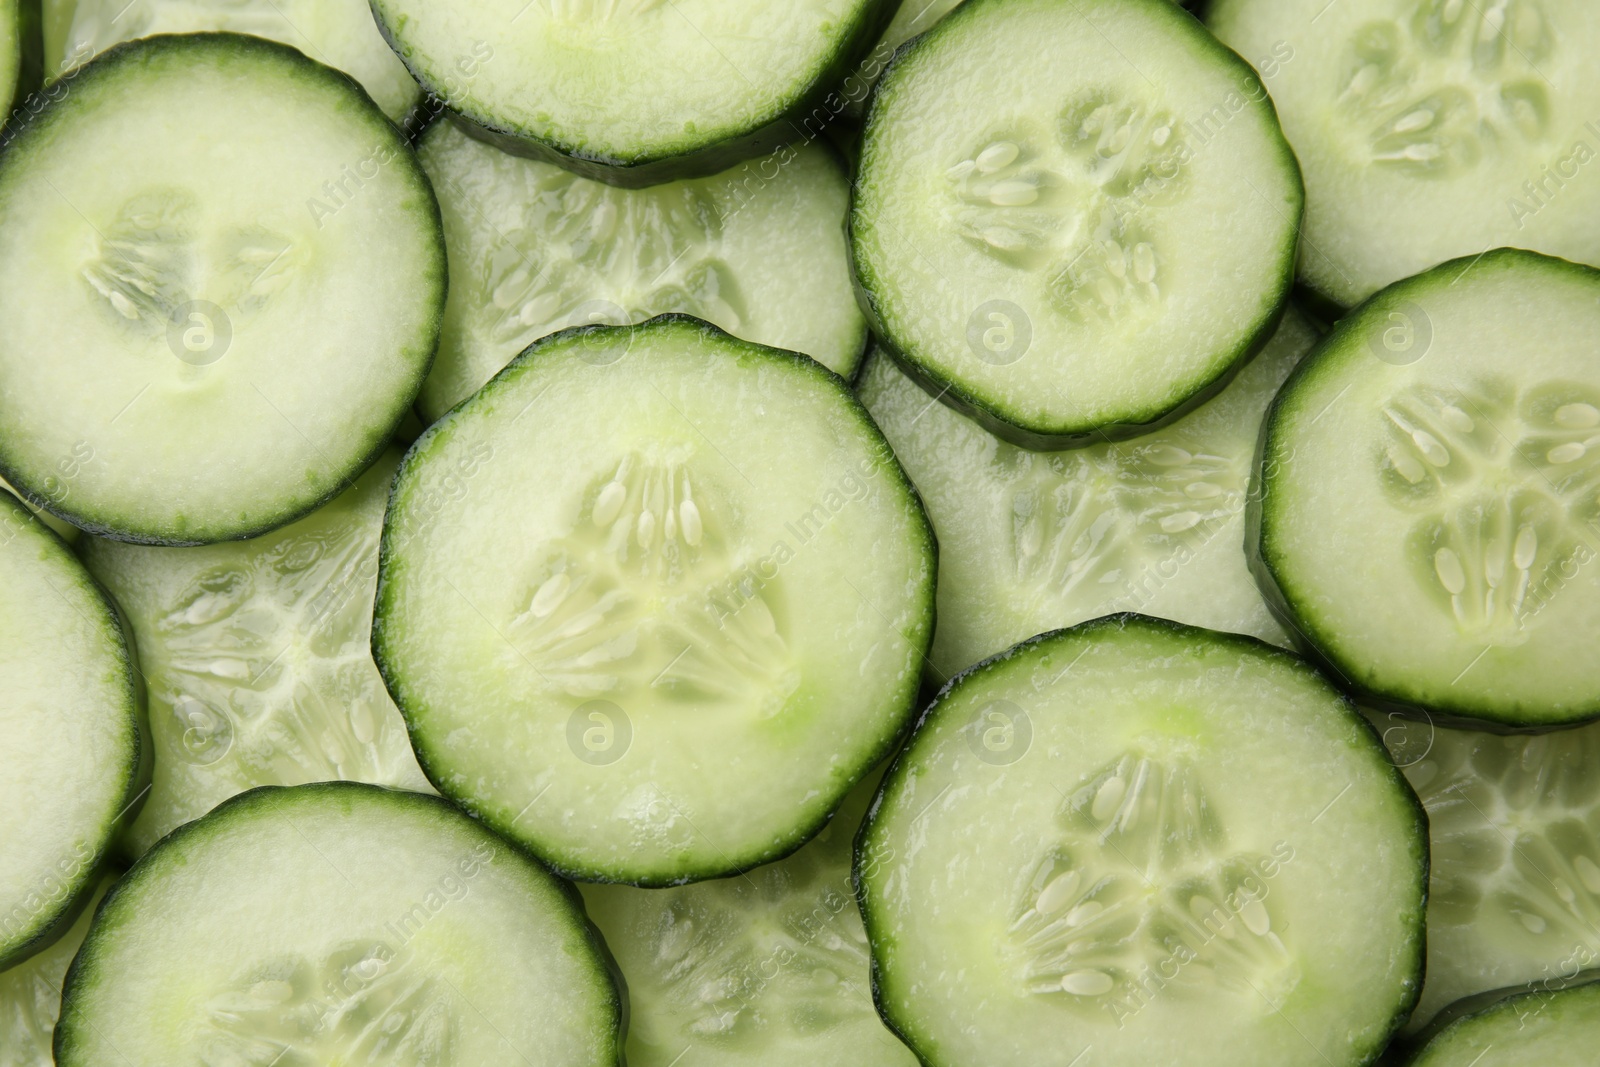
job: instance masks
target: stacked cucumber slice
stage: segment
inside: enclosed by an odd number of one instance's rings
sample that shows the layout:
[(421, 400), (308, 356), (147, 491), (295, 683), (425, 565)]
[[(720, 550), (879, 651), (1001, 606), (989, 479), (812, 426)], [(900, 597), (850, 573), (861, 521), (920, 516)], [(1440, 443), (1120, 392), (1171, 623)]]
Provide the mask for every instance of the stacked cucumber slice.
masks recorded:
[(1600, 195), (1588, 165), (1600, 156), (1600, 12), (1569, 0), (323, 0), (0, 0), (0, 481), (0, 1067), (736, 1067), (1285, 1067), (1590, 1065), (1600, 1023), (1600, 525)]

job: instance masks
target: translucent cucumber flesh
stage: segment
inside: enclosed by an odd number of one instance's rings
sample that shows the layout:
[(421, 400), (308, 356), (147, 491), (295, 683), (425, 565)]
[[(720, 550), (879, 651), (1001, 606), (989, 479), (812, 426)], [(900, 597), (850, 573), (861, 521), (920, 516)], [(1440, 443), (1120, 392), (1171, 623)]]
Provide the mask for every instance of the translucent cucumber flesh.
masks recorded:
[(1593, 1062), (1596, 1042), (1600, 1040), (1600, 986), (1592, 984), (1559, 991), (1543, 990), (1525, 991), (1485, 1010), (1460, 1020), (1438, 1034), (1407, 1067), (1523, 1067), (1529, 1063), (1548, 1067), (1582, 1067)]
[(137, 855), (170, 830), (204, 814), (222, 800), (252, 787), (350, 779), (409, 789), (432, 791), (414, 758), (405, 729), (370, 655), (369, 641), (379, 538), (387, 490), (400, 456), (391, 450), (346, 493), (308, 518), (258, 539), (197, 548), (148, 547), (92, 539), (84, 550), (91, 569), (119, 599), (138, 636), (157, 756), (153, 789), (126, 837)]
[(0, 1036), (0, 1067), (55, 1067), (51, 1046), (54, 1029), (60, 1012), (62, 988), (67, 970), (83, 941), (95, 908), (114, 879), (104, 877), (92, 898), (68, 931), (47, 948), (14, 967), (0, 972)]
[(852, 294), (843, 230), (848, 194), (846, 176), (819, 144), (754, 161), (719, 176), (631, 190), (579, 177), (549, 164), (514, 157), (466, 136), (450, 123), (436, 123), (424, 136), (420, 153), (442, 202), (452, 278), (440, 351), (418, 404), (433, 419), (475, 391), (531, 342), (564, 327), (602, 322), (620, 326), (672, 311), (693, 314), (748, 340), (806, 353), (847, 378), (853, 373), (865, 346), (866, 326)]
[[(1291, 1062), (1367, 1063), (1403, 1018), (1419, 982), (1425, 845), (1415, 804), (1364, 724), (1303, 663), (1245, 639), (1124, 616), (1043, 639), (972, 673), (943, 697), (895, 767), (857, 853), (895, 857), (862, 877), (864, 905), (883, 1008), (929, 1064), (1068, 1064), (1087, 1047), (1107, 1063), (1276, 1064)], [(1194, 1040), (1206, 1032), (1227, 1032), (1226, 1048)]]
[(969, 420), (937, 403), (882, 356), (874, 356), (858, 391), (921, 491), (940, 541), (939, 620), (930, 659), (942, 678), (1035, 634), (1122, 610), (1135, 610), (1287, 644), (1288, 638), (1266, 609), (1238, 547), (1244, 540), (1244, 512), (1259, 422), (1275, 390), (1316, 338), (1299, 314), (1291, 310), (1273, 341), (1222, 394), (1172, 426), (1129, 442), (1096, 445), (1061, 453), (1035, 453), (998, 440)]

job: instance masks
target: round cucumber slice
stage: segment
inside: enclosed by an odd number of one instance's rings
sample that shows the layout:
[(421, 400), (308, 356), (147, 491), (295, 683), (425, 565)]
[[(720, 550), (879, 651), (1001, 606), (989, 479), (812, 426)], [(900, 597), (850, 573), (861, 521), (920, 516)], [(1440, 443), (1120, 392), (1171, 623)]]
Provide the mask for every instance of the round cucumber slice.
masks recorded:
[(1302, 281), (1335, 305), (1350, 307), (1385, 286), (1447, 260), (1510, 245), (1600, 265), (1600, 185), (1584, 172), (1600, 150), (1600, 67), (1592, 61), (1600, 46), (1600, 7), (1584, 0), (1214, 0), (1205, 18), (1222, 41), (1256, 63), (1267, 80), (1287, 134), (1304, 170), (1307, 195), (1301, 274)]
[(672, 311), (693, 314), (752, 341), (808, 354), (844, 377), (853, 375), (865, 349), (867, 329), (851, 288), (843, 226), (849, 195), (848, 180), (832, 154), (821, 144), (781, 152), (710, 178), (682, 181), (640, 190), (626, 190), (578, 176), (550, 164), (514, 157), (466, 136), (451, 122), (437, 122), (421, 137), (419, 155), (441, 199), (452, 280), (438, 358), (418, 400), (424, 416), (433, 420), (474, 392), (534, 340), (566, 327), (602, 322), (620, 326)]
[(481, 0), (469, 6), (443, 0), (372, 0), (380, 27), (420, 83), (451, 107), (473, 133), (517, 153), (555, 163), (591, 178), (633, 187), (716, 173), (796, 138), (810, 140), (821, 132), (805, 113), (810, 103), (843, 77), (855, 55), (880, 29), (887, 6), (880, 0)]
[[(303, 516), (344, 488), (380, 454), (417, 393), (436, 346), (444, 298), (445, 259), (438, 205), (404, 137), (348, 78), (283, 45), (233, 33), (148, 37), (117, 46), (85, 67), (0, 152), (0, 317), (8, 324), (0, 364), (0, 470), (29, 500), (93, 532), (129, 541), (192, 544), (252, 536)], [(114, 159), (118, 180), (106, 181), (108, 161)]]
[(369, 648), (378, 545), (389, 485), (401, 456), (392, 449), (343, 494), (306, 518), (258, 539), (194, 548), (148, 547), (88, 538), (82, 550), (86, 563), (126, 610), (140, 648), (156, 756), (152, 790), (124, 840), (136, 856), (177, 826), (203, 815), (224, 799), (256, 786), (350, 779), (416, 790), (430, 789), (413, 756), (403, 721), (386, 693)]
[(109, 873), (102, 876), (93, 896), (65, 934), (47, 948), (8, 970), (0, 971), (0, 1036), (0, 1067), (53, 1067), (52, 1038), (60, 1011), (63, 982), (68, 968), (84, 940), (95, 908), (116, 878)]
[(417, 440), (396, 478), (383, 537), (372, 647), (425, 770), (440, 791), (573, 878), (658, 886), (722, 876), (780, 858), (803, 843), (898, 737), (911, 710), (932, 625), (934, 545), (919, 503), (885, 442), (839, 378), (809, 359), (738, 340), (697, 319), (668, 315), (635, 327), (570, 329), (539, 342)]
[(817, 1064), (851, 1064), (857, 1067), (916, 1067), (916, 1057), (880, 1022), (872, 1002), (867, 942), (850, 884), (852, 838), (878, 785), (876, 774), (856, 787), (829, 824), (811, 842), (788, 858), (732, 878), (667, 889), (591, 885), (580, 887), (588, 910), (629, 979), (630, 1015), (627, 1055), (629, 1067), (668, 1067), (675, 1061), (710, 1067), (812, 1067)]
[(41, 11), (38, 0), (0, 0), (0, 120), (8, 117), (14, 107), (39, 85), (41, 78), (41, 60), (43, 44)]
[(62, 541), (7, 493), (0, 493), (0, 678), (5, 678), (6, 696), (0, 703), (0, 886), (0, 969), (18, 962), (59, 936), (80, 906), (124, 816), (142, 797), (148, 772), (141, 692), (133, 657), (114, 606)]
[(58, 1067), (94, 1067), (121, 1062), (201, 1067), (228, 1064), (381, 1064), (409, 1067), (499, 1063), (549, 1067), (613, 1067), (620, 1062), (623, 1012), (609, 957), (570, 886), (440, 799), (355, 782), (253, 789), (167, 837), (127, 874), (102, 904), (67, 980), (55, 1048)]
[(1529, 1063), (1547, 1067), (1585, 1067), (1593, 1062), (1595, 1046), (1600, 1042), (1600, 982), (1591, 982), (1565, 989), (1520, 991), (1489, 1007), (1466, 1014), (1438, 1033), (1415, 1058), (1407, 1061), (1407, 1067), (1526, 1067)]
[(1302, 196), (1298, 170), (1256, 73), (1168, 0), (972, 0), (902, 50), (880, 83), (869, 111), (852, 214), (852, 247), (863, 303), (888, 346), (933, 393), (1027, 448), (1061, 448), (1147, 431), (1205, 399), (1269, 338), (1291, 286)]
[(857, 843), (857, 887), (872, 949), (879, 1008), (929, 1067), (1180, 1063), (1193, 1067), (1326, 1063), (1338, 1067), (1370, 1063), (1412, 1007), (1420, 984), (1427, 853), (1422, 812), (1366, 722), (1303, 661), (1257, 640), (1126, 614), (1037, 637), (964, 674), (942, 692), (889, 772)]
[(297, 48), (312, 58), (349, 74), (357, 80), (389, 118), (400, 123), (421, 103), (422, 91), (379, 32), (366, 0), (229, 0), (225, 3), (203, 0), (76, 0), (65, 35), (45, 61), (52, 78), (66, 74), (116, 43), (156, 34), (229, 31), (271, 39)]
[(1406, 705), (1513, 726), (1552, 726), (1600, 716), (1600, 662), (1592, 654), (1592, 635), (1600, 631), (1600, 571), (1585, 565), (1600, 549), (1600, 371), (1593, 358), (1593, 338), (1600, 327), (1600, 272), (1527, 252), (1503, 250), (1448, 264), (1388, 288), (1339, 324), (1284, 387), (1267, 419), (1259, 516), (1259, 575), (1283, 611), (1342, 681), (1378, 704)]
[(1265, 350), (1219, 395), (1163, 430), (1126, 442), (1097, 444), (1069, 452), (1039, 453), (1013, 446), (929, 397), (889, 360), (874, 354), (857, 390), (914, 481), (929, 512), (940, 544), (937, 623), (930, 661), (942, 678), (1041, 632), (1129, 609), (1287, 645), (1288, 639), (1260, 597), (1243, 553), (1246, 501), (1261, 418), (1278, 387), (1317, 337), (1299, 313), (1291, 310)]
[(1534, 735), (1501, 735), (1451, 729), (1389, 713), (1374, 722), (1428, 813), (1431, 854), (1426, 981), (1410, 1026), (1413, 1031), (1429, 1023), (1447, 1005), (1470, 996), (1600, 968), (1600, 784), (1592, 770), (1600, 761), (1600, 724)]

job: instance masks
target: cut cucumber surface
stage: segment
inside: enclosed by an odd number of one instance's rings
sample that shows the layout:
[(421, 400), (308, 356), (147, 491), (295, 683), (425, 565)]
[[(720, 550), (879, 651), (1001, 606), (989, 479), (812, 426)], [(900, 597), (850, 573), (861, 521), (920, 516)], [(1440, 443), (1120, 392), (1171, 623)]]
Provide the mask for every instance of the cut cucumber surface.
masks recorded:
[(383, 449), (420, 387), (437, 343), (444, 298), (445, 263), (441, 223), (430, 185), (400, 133), (347, 77), (275, 42), (232, 34), (148, 37), (118, 46), (91, 63), (11, 137), (0, 158), (0, 373), (0, 470), (32, 501), (90, 531), (140, 542), (197, 543), (252, 536), (304, 515), (348, 485)]
[(116, 878), (108, 873), (102, 877), (94, 893), (68, 931), (47, 948), (14, 967), (0, 972), (0, 1067), (53, 1067), (52, 1036), (60, 1011), (63, 982), (67, 971), (86, 935), (95, 907)]
[(1246, 498), (1260, 421), (1274, 393), (1317, 336), (1296, 311), (1290, 311), (1267, 348), (1219, 395), (1169, 427), (1132, 441), (1092, 446), (1071, 452), (1037, 453), (1008, 444), (927, 396), (889, 360), (875, 353), (864, 371), (858, 392), (921, 493), (940, 543), (937, 624), (930, 661), (944, 678), (1029, 636), (1125, 609), (1287, 644), (1289, 640), (1262, 600), (1243, 553)]
[(397, 476), (384, 533), (372, 647), (425, 770), (439, 790), (564, 872), (584, 880), (664, 885), (722, 876), (782, 857), (806, 840), (896, 740), (909, 716), (932, 626), (934, 547), (920, 504), (890, 450), (842, 381), (810, 359), (737, 340), (696, 319), (669, 315), (635, 327), (571, 329), (541, 341), (417, 440)]
[(746, 158), (770, 152), (793, 137), (808, 140), (821, 132), (801, 111), (843, 75), (856, 53), (881, 28), (886, 7), (882, 0), (481, 0), (468, 6), (443, 0), (373, 0), (372, 8), (386, 36), (420, 83), (443, 100), (479, 135), (507, 148), (613, 183), (636, 186), (716, 173)]
[(1600, 64), (1600, 6), (1585, 0), (1230, 0), (1211, 0), (1206, 21), (1222, 41), (1259, 65), (1304, 172), (1307, 197), (1301, 280), (1332, 302), (1348, 308), (1386, 285), (1446, 261), (1505, 244), (1600, 264), (1600, 183), (1581, 173), (1600, 151)]
[(1507, 736), (1450, 729), (1392, 714), (1375, 716), (1375, 724), (1428, 812), (1432, 863), (1428, 914), (1426, 982), (1410, 1029), (1426, 1026), (1443, 1007), (1470, 995), (1556, 978), (1569, 979), (1581, 971), (1600, 967), (1600, 782), (1593, 770), (1600, 762), (1600, 725), (1540, 734)]
[(228, 31), (268, 38), (296, 48), (316, 60), (352, 75), (392, 120), (402, 122), (421, 101), (422, 91), (380, 33), (365, 0), (168, 0), (77, 0), (66, 34), (46, 61), (51, 77), (64, 75), (116, 43), (156, 34)]
[(747, 163), (714, 177), (630, 191), (580, 177), (551, 164), (515, 157), (465, 135), (451, 122), (437, 122), (421, 138), (419, 154), (441, 200), (452, 278), (439, 354), (418, 403), (426, 418), (435, 419), (481, 386), (534, 340), (566, 327), (596, 323), (623, 325), (672, 311), (693, 314), (746, 339), (810, 355), (846, 378), (854, 373), (866, 347), (867, 325), (853, 297), (843, 227), (849, 196), (848, 179), (829, 149), (817, 143)]
[(878, 783), (874, 775), (855, 789), (825, 829), (793, 856), (736, 877), (669, 889), (648, 890), (622, 886), (581, 886), (587, 907), (628, 979), (630, 1018), (627, 1050), (629, 1067), (670, 1067), (674, 1062), (712, 1067), (811, 1067), (846, 1063), (861, 1067), (917, 1067), (914, 1055), (883, 1026), (872, 1005), (867, 941), (850, 885), (852, 840)]
[(1427, 854), (1422, 812), (1370, 728), (1337, 692), (1296, 656), (1251, 639), (1125, 614), (1040, 636), (966, 673), (941, 693), (890, 770), (857, 843), (857, 888), (872, 948), (877, 1001), (885, 1017), (930, 1067), (981, 1063), (991, 1067), (1181, 1063), (1189, 1067), (1369, 1064), (1410, 1010), (1420, 985)]
[(0, 489), (10, 494), (24, 504), (34, 515), (59, 536), (70, 544), (74, 543), (81, 534), (80, 530), (63, 520), (24, 500), (14, 487), (0, 478)]
[(1524, 991), (1483, 1010), (1462, 1017), (1441, 1031), (1416, 1057), (1408, 1061), (1407, 1067), (1529, 1067), (1588, 1067), (1595, 1062), (1595, 1049), (1600, 1043), (1600, 983), (1595, 982), (1556, 991)]
[(1600, 330), (1600, 272), (1526, 252), (1502, 250), (1448, 264), (1387, 289), (1340, 322), (1284, 387), (1267, 418), (1259, 512), (1259, 576), (1271, 594), (1343, 682), (1381, 703), (1410, 705), (1515, 726), (1553, 726), (1600, 716), (1600, 660), (1593, 655), (1593, 635), (1600, 631), (1600, 568), (1585, 566), (1600, 553), (1600, 368), (1594, 360), (1593, 339)]
[(867, 120), (852, 216), (852, 249), (862, 301), (886, 342), (932, 392), (1026, 447), (1065, 447), (1140, 432), (1172, 417), (1216, 389), (1270, 334), (1291, 287), (1302, 196), (1298, 170), (1256, 73), (1168, 0), (970, 0), (900, 52), (876, 91)]
[(0, 890), (0, 968), (18, 962), (56, 937), (80, 904), (124, 816), (141, 797), (148, 771), (141, 689), (133, 654), (114, 607), (68, 547), (8, 493), (0, 493), (0, 677), (6, 680), (0, 706)]
[(121, 880), (100, 908), (67, 979), (54, 1050), (58, 1067), (101, 1067), (114, 1063), (193, 1067), (281, 1064), (381, 1064), (403, 1067), (517, 1063), (535, 1067), (614, 1067), (621, 1062), (623, 1009), (609, 958), (571, 887), (440, 799), (351, 782), (264, 788), (240, 796), (163, 840)]
[(106, 585), (127, 613), (140, 647), (156, 756), (152, 791), (124, 840), (137, 856), (168, 832), (250, 787), (344, 779), (428, 791), (404, 727), (371, 658), (370, 633), (379, 538), (391, 479), (401, 457), (392, 449), (344, 494), (306, 518), (258, 539), (194, 548), (139, 546), (88, 538), (82, 551), (90, 570)]

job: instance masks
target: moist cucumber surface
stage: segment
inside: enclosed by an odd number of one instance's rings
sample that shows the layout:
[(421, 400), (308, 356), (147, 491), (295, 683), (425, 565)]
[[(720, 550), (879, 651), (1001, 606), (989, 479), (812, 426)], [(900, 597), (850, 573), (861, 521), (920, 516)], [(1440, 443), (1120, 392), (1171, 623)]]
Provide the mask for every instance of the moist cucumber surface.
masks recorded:
[(175, 827), (203, 815), (222, 800), (253, 787), (344, 779), (418, 790), (430, 789), (415, 760), (403, 722), (384, 687), (370, 653), (371, 612), (376, 580), (378, 544), (390, 481), (401, 457), (393, 448), (343, 494), (306, 518), (258, 539), (195, 548), (145, 547), (89, 538), (81, 550), (89, 567), (127, 612), (140, 649), (156, 756), (152, 791), (124, 840), (136, 856)]
[[(604, 180), (635, 186), (714, 173), (808, 132), (785, 120), (831, 83), (881, 25), (885, 5), (877, 0), (484, 0), (469, 6), (433, 0), (374, 0), (372, 7), (381, 27), (419, 82), (442, 98), (480, 134), (504, 146)], [(486, 41), (493, 45), (494, 59), (472, 64), (470, 77), (461, 73)]]
[(1600, 69), (1591, 60), (1600, 46), (1600, 9), (1585, 0), (1339, 0), (1212, 0), (1205, 19), (1224, 43), (1247, 57), (1275, 56), (1271, 89), (1286, 133), (1304, 170), (1307, 196), (1301, 280), (1334, 303), (1348, 308), (1389, 284), (1440, 263), (1502, 245), (1531, 249), (1579, 261), (1600, 263), (1600, 185), (1584, 172), (1600, 150)]
[(150, 37), (118, 46), (86, 67), (11, 138), (0, 157), (0, 315), (8, 325), (0, 355), (0, 469), (28, 499), (86, 529), (134, 542), (197, 543), (251, 536), (300, 517), (340, 491), (380, 453), (421, 385), (436, 345), (444, 297), (444, 251), (438, 208), (428, 182), (399, 132), (346, 77), (283, 45), (231, 33)]
[(53, 1067), (52, 1038), (60, 1010), (63, 983), (66, 973), (86, 934), (95, 908), (116, 878), (108, 874), (102, 876), (93, 896), (67, 931), (47, 948), (9, 969), (0, 972), (0, 1056), (0, 1067)]
[(126, 639), (115, 608), (63, 542), (8, 494), (0, 493), (0, 675), (6, 682), (0, 706), (0, 870), (0, 968), (14, 964), (47, 945), (81, 903), (123, 817), (142, 794), (147, 769), (140, 687), (130, 641)]
[(903, 50), (880, 82), (869, 111), (852, 214), (852, 249), (862, 301), (891, 350), (937, 395), (1028, 447), (1065, 447), (1140, 432), (1181, 412), (1219, 386), (1271, 333), (1292, 279), (1302, 194), (1297, 167), (1257, 75), (1183, 12), (1164, 0), (972, 0)]
[(326, 783), (289, 788), (265, 787), (240, 796), (163, 840), (123, 878), (101, 906), (68, 977), (54, 1051), (59, 1067), (88, 1067), (120, 1062), (187, 1066), (364, 1063), (411, 1067), (520, 1062), (535, 1067), (612, 1067), (619, 1063), (624, 1010), (605, 950), (570, 886), (440, 799), (353, 783)]
[(881, 1022), (872, 1005), (867, 942), (850, 884), (852, 840), (878, 784), (875, 775), (857, 787), (818, 836), (789, 858), (732, 878), (667, 889), (591, 885), (581, 887), (586, 906), (628, 978), (630, 1019), (627, 1051), (629, 1067), (666, 1067), (673, 1063), (791, 1067), (847, 1063), (863, 1067), (916, 1067), (916, 1058)]
[(418, 403), (426, 418), (436, 418), (478, 389), (531, 342), (564, 327), (602, 322), (619, 326), (671, 311), (693, 314), (751, 341), (806, 353), (847, 378), (853, 374), (864, 352), (867, 330), (852, 293), (843, 228), (849, 195), (848, 179), (830, 151), (820, 143), (779, 152), (712, 177), (630, 191), (578, 176), (551, 164), (515, 157), (465, 135), (451, 122), (437, 122), (422, 137), (418, 152), (440, 198), (448, 247), (451, 283), (440, 350)]
[(1340, 679), (1373, 699), (1520, 727), (1574, 723), (1600, 714), (1600, 662), (1592, 654), (1592, 637), (1600, 628), (1600, 570), (1585, 565), (1600, 549), (1600, 373), (1593, 359), (1593, 338), (1600, 327), (1600, 272), (1526, 252), (1502, 250), (1451, 263), (1391, 287), (1341, 321), (1284, 386), (1267, 418), (1259, 515), (1259, 577)]
[[(932, 625), (934, 546), (921, 507), (886, 443), (840, 379), (809, 359), (737, 340), (698, 320), (674, 315), (633, 327), (567, 330), (537, 344), (417, 440), (397, 476), (385, 525), (372, 647), (425, 770), (439, 790), (558, 868), (584, 880), (663, 885), (721, 876), (780, 858), (815, 832), (855, 782), (884, 755), (908, 719)], [(445, 514), (439, 500), (457, 484), (463, 487)]]
[(45, 59), (51, 77), (62, 76), (116, 43), (154, 34), (229, 31), (267, 38), (296, 48), (316, 60), (352, 75), (392, 120), (401, 122), (421, 100), (421, 90), (379, 32), (366, 0), (154, 0), (76, 0), (64, 32)]
[(1596, 1043), (1600, 1041), (1600, 984), (1591, 983), (1553, 992), (1537, 991), (1521, 992), (1493, 1006), (1461, 1018), (1443, 1030), (1414, 1058), (1408, 1061), (1407, 1067), (1523, 1067), (1529, 1063), (1548, 1067), (1582, 1067), (1593, 1062)]
[(1600, 725), (1529, 735), (1501, 735), (1451, 729), (1390, 714), (1375, 717), (1375, 724), (1428, 813), (1431, 854), (1426, 979), (1410, 1028), (1414, 1031), (1428, 1024), (1447, 1005), (1478, 993), (1570, 978), (1600, 965), (1600, 783), (1593, 771), (1600, 757)]
[(1121, 610), (1136, 610), (1215, 629), (1250, 634), (1281, 645), (1289, 640), (1262, 600), (1243, 554), (1246, 501), (1260, 420), (1277, 388), (1317, 337), (1297, 311), (1289, 311), (1273, 340), (1222, 393), (1171, 426), (1134, 440), (1057, 453), (1036, 453), (1007, 443), (928, 396), (881, 354), (873, 354), (857, 390), (918, 488), (939, 540), (938, 618), (930, 661), (944, 678), (1029, 636)]
[(1297, 657), (1248, 638), (1125, 614), (1040, 636), (960, 676), (932, 705), (890, 771), (857, 842), (857, 888), (871, 945), (879, 1011), (929, 1065), (1181, 1064), (1368, 1064), (1411, 1009), (1420, 984), (1427, 853), (1422, 813), (1370, 728), (1338, 693)]

